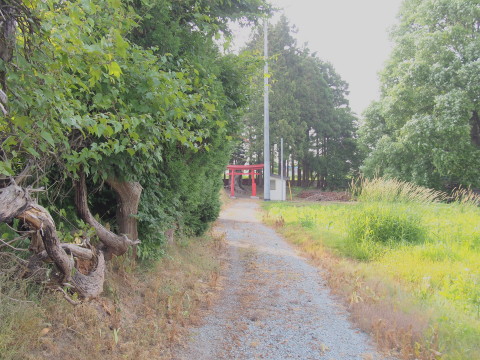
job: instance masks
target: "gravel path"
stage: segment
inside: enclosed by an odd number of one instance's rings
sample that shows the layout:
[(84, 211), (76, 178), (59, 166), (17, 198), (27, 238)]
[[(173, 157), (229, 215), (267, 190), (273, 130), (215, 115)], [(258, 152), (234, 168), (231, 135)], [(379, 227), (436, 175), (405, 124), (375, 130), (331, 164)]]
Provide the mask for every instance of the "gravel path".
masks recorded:
[(369, 360), (384, 359), (374, 349), (365, 334), (351, 327), (344, 308), (331, 297), (319, 270), (310, 265), (273, 230), (263, 225), (258, 218), (259, 202), (252, 200), (237, 199), (221, 214), (218, 230), (225, 232), (228, 246), (228, 261), (222, 294), (199, 328), (194, 328), (183, 349), (176, 355), (175, 360), (265, 359), (278, 360), (284, 359)]

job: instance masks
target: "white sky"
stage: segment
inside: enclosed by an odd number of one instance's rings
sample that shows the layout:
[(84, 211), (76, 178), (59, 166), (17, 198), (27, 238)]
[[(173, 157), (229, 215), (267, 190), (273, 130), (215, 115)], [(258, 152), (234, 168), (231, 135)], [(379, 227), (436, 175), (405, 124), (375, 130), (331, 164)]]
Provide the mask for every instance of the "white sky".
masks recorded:
[[(331, 62), (342, 78), (349, 83), (350, 95), (350, 105), (354, 112), (360, 115), (371, 102), (379, 97), (379, 83), (377, 73), (381, 70), (391, 51), (391, 43), (389, 42), (388, 31), (396, 22), (396, 16), (402, 0), (269, 0), (274, 6), (282, 8), (291, 25), (295, 25), (298, 29), (296, 36), (299, 46), (308, 41), (308, 47), (322, 60)], [(244, 42), (247, 35), (239, 35), (239, 43)], [(278, 22), (279, 14), (271, 22)]]

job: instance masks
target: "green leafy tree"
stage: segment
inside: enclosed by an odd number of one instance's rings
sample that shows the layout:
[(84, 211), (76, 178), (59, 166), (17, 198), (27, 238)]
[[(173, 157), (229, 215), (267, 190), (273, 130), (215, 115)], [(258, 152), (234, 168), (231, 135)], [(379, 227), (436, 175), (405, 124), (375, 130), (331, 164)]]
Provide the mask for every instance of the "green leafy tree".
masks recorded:
[(386, 175), (428, 186), (440, 187), (456, 185), (479, 186), (480, 151), (479, 112), (479, 73), (480, 41), (479, 37), (480, 23), (480, 7), (477, 1), (463, 0), (445, 1), (428, 1), (408, 0), (403, 3), (399, 16), (399, 23), (391, 34), (396, 45), (381, 76), (382, 92), (380, 101), (371, 105), (365, 114), (365, 123), (361, 131), (364, 149), (368, 155), (363, 166), (363, 171), (368, 175)]
[[(249, 79), (253, 64), (250, 56), (223, 55), (217, 41), (221, 33), (229, 38), (228, 21), (239, 20), (246, 24), (257, 21), (261, 15), (269, 12), (269, 6), (263, 1), (252, 0), (234, 1), (186, 1), (155, 1), (134, 3), (137, 12), (143, 15), (138, 27), (130, 35), (131, 41), (145, 48), (151, 48), (158, 57), (167, 59), (166, 66), (170, 71), (176, 72), (188, 66), (198, 77), (193, 83), (208, 83), (208, 92), (201, 95), (201, 100), (208, 99), (212, 105), (207, 107), (213, 112), (210, 121), (198, 124), (198, 131), (209, 131), (201, 137), (201, 147), (185, 148), (168, 145), (163, 148), (162, 163), (156, 166), (157, 177), (152, 181), (141, 181), (144, 191), (159, 200), (153, 208), (148, 200), (140, 204), (140, 221), (143, 229), (149, 229), (147, 233), (141, 229), (142, 249), (144, 256), (158, 249), (159, 237), (165, 230), (178, 229), (200, 235), (206, 228), (208, 223), (217, 217), (220, 207), (218, 192), (222, 184), (222, 174), (232, 151), (232, 143), (238, 140), (240, 130), (239, 119), (249, 99)], [(161, 222), (156, 221), (157, 216), (164, 216), (167, 221)]]
[[(24, 3), (20, 1), (9, 2), (6, 7), (14, 9), (8, 22), (1, 22), (0, 44), (2, 92), (0, 171), (3, 178), (0, 188), (0, 222), (10, 222), (13, 218), (22, 219), (29, 227), (43, 231), (34, 258), (46, 250), (45, 260), (52, 260), (60, 271), (60, 282), (72, 284), (72, 289), (84, 297), (96, 296), (102, 290), (104, 259), (124, 253), (138, 242), (137, 218), (141, 220), (140, 235), (144, 237), (140, 255), (148, 258), (162, 245), (162, 231), (176, 226), (184, 231), (199, 234), (217, 217), (219, 209), (218, 191), (221, 185), (221, 174), (231, 151), (230, 141), (238, 130), (237, 120), (246, 101), (242, 78), (248, 72), (247, 59), (222, 55), (213, 37), (226, 30), (227, 19), (244, 18), (252, 22), (269, 8), (262, 1), (208, 2), (170, 1), (135, 2), (74, 0)], [(51, 215), (28, 196), (29, 190), (17, 185), (39, 186), (47, 185), (51, 190), (40, 199), (60, 214), (58, 225), (67, 227), (64, 216), (74, 218), (73, 212), (66, 213), (74, 204), (80, 218), (94, 228), (101, 245), (96, 248), (62, 243), (69, 235), (58, 235)], [(95, 270), (86, 275), (75, 269), (76, 264), (70, 256), (94, 259)], [(116, 215), (108, 228), (94, 215), (98, 209)], [(98, 198), (110, 200), (104, 205), (88, 193), (87, 185), (99, 188)], [(140, 35), (146, 26), (157, 36), (140, 40)], [(177, 17), (184, 9), (185, 17)], [(104, 181), (110, 187), (101, 187)], [(51, 197), (52, 188), (57, 194)]]

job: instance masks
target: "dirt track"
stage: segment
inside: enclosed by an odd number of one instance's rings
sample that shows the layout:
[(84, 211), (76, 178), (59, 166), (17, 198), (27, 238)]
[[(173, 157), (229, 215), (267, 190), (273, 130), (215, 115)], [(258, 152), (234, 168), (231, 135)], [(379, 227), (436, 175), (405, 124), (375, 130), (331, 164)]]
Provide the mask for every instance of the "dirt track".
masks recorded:
[(225, 273), (224, 288), (218, 300), (199, 328), (193, 329), (183, 349), (179, 350), (175, 360), (257, 359), (326, 359), (331, 360), (362, 359), (366, 360), (383, 359), (374, 349), (366, 335), (350, 326), (344, 308), (335, 302), (317, 269), (311, 266), (273, 230), (263, 225), (258, 217), (259, 201), (236, 199), (221, 215), (217, 230), (225, 232), (228, 246), (228, 266)]

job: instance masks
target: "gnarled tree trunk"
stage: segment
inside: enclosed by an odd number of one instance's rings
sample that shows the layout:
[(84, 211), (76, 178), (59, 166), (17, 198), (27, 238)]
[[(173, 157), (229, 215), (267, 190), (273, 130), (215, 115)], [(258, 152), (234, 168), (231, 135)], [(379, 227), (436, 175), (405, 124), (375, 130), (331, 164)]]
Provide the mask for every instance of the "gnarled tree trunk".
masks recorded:
[[(9, 222), (15, 218), (21, 220), (32, 230), (36, 230), (37, 242), (40, 235), (43, 245), (35, 244), (30, 248), (34, 253), (34, 262), (38, 260), (47, 261), (52, 261), (60, 272), (59, 283), (63, 285), (68, 285), (83, 298), (90, 298), (98, 296), (103, 289), (105, 266), (103, 253), (87, 248), (72, 244), (62, 244), (57, 236), (55, 224), (47, 210), (33, 201), (30, 197), (28, 191), (18, 186), (14, 183), (0, 190), (0, 222)], [(92, 271), (89, 271), (85, 274), (78, 270), (75, 260), (79, 258), (93, 261)]]
[[(105, 256), (108, 261), (113, 255), (122, 255), (127, 251), (129, 247), (141, 242), (137, 239), (131, 240), (127, 234), (117, 235), (106, 228), (96, 220), (89, 210), (87, 199), (87, 189), (84, 172), (82, 171), (79, 176), (79, 180), (75, 181), (75, 186), (76, 190), (75, 197), (75, 203), (77, 211), (81, 219), (94, 228), (98, 237), (104, 246)], [(136, 223), (135, 225), (135, 232), (136, 230)]]
[[(117, 207), (116, 216), (119, 229), (119, 233), (125, 235), (133, 241), (138, 240), (138, 232), (136, 216), (138, 212), (138, 208), (140, 201), (141, 194), (143, 189), (139, 182), (122, 182), (112, 178), (105, 180), (117, 194)], [(134, 247), (134, 256), (136, 256), (135, 249)]]

